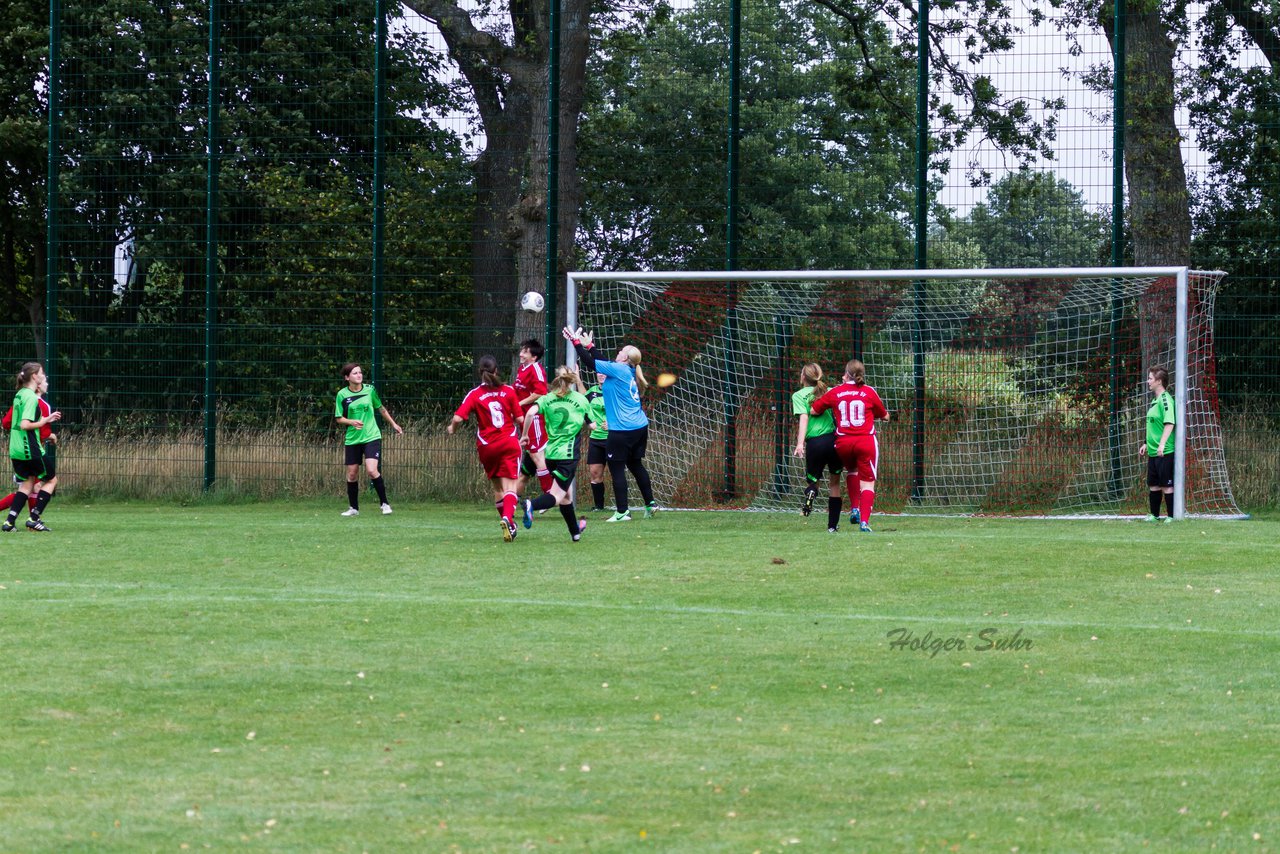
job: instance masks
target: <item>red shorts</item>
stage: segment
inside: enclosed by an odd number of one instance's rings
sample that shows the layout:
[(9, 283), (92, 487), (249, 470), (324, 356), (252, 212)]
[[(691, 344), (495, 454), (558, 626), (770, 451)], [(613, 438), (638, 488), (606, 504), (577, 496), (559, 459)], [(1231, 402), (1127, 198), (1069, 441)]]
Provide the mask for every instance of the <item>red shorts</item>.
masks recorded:
[(856, 436), (839, 436), (836, 441), (836, 451), (842, 462), (846, 472), (851, 474), (856, 473), (860, 480), (873, 482), (877, 479), (878, 461), (878, 438), (874, 435), (860, 435)]
[(531, 453), (538, 452), (545, 448), (548, 438), (543, 417), (540, 411), (533, 416), (528, 430), (529, 444), (527, 450)]
[(519, 472), (519, 466), (521, 451), (518, 441), (514, 438), (507, 438), (499, 442), (487, 444), (477, 444), (477, 454), (488, 478), (500, 478), (517, 479)]

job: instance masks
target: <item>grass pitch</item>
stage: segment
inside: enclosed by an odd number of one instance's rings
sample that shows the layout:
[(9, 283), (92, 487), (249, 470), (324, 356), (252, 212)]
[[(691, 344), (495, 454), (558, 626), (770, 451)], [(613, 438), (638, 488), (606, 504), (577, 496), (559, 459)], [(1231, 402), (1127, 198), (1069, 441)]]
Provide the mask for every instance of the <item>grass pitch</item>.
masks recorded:
[(742, 851), (1269, 851), (1280, 841), (1277, 687), (1280, 682), (1280, 596), (1276, 520), (1171, 524), (876, 518), (876, 535), (827, 534), (823, 517), (673, 512), (614, 526), (596, 516), (576, 546), (553, 510), (509, 546), (484, 506), (397, 506), (395, 515), (339, 519), (340, 502), (188, 507), (65, 503), (50, 507), (51, 535), (21, 532), (1, 537), (0, 851), (443, 851), (579, 850)]

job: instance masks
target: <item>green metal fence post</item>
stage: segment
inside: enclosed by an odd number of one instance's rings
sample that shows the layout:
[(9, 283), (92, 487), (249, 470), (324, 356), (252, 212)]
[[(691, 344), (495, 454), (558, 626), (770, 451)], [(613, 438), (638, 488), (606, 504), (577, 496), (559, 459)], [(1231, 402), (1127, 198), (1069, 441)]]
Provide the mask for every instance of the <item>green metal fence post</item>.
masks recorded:
[[(917, 62), (917, 101), (915, 231), (915, 266), (919, 271), (928, 267), (927, 239), (928, 235), (928, 160), (929, 133), (928, 100), (929, 38), (929, 0), (921, 0), (919, 6)], [(914, 387), (912, 421), (912, 473), (911, 500), (916, 501), (923, 499), (925, 460), (925, 380), (926, 358), (921, 321), (927, 295), (923, 280), (915, 280), (912, 284), (913, 313), (912, 342)]]
[[(559, 224), (560, 96), (560, 50), (561, 0), (550, 0), (549, 19), (547, 166), (547, 192), (546, 215), (547, 219), (545, 281), (545, 334), (544, 341), (549, 344), (559, 340), (553, 319), (558, 316), (557, 287), (559, 260)], [(569, 349), (568, 342), (564, 342), (565, 348)]]
[[(1124, 197), (1125, 101), (1126, 56), (1125, 51), (1125, 0), (1115, 0), (1113, 62), (1112, 241), (1111, 264), (1118, 267), (1124, 265)], [(1123, 317), (1123, 307), (1118, 295), (1120, 282), (1112, 282), (1113, 294), (1110, 307), (1109, 348), (1110, 369), (1109, 416), (1110, 494), (1117, 501), (1124, 494), (1122, 451), (1123, 442), (1121, 416), (1123, 390), (1121, 386), (1118, 336)]]
[[(741, 0), (730, 0), (729, 86), (727, 159), (726, 270), (733, 271), (739, 268), (738, 199), (739, 182), (740, 88)], [(723, 495), (726, 500), (736, 494), (736, 468), (737, 454), (736, 411), (726, 396), (724, 414), (726, 443)], [(727, 308), (725, 326), (725, 376), (732, 375), (735, 360), (733, 352), (735, 339), (737, 283), (729, 282), (727, 289)]]
[(42, 361), (51, 384), (57, 370), (56, 357), (58, 290), (58, 263), (59, 245), (58, 222), (61, 73), (60, 64), (61, 40), (61, 0), (50, 0), (49, 11), (48, 108), (46, 197), (46, 299)]
[(218, 286), (218, 247), (220, 136), (220, 0), (209, 0), (207, 134), (205, 273), (205, 310), (203, 415), (204, 463), (203, 488), (208, 491), (216, 481), (217, 427), (217, 398), (216, 393)]
[(371, 295), (371, 383), (381, 382), (385, 345), (384, 292), (384, 219), (385, 215), (384, 174), (385, 146), (384, 142), (385, 62), (387, 31), (387, 19), (386, 0), (376, 0), (373, 112), (372, 240)]

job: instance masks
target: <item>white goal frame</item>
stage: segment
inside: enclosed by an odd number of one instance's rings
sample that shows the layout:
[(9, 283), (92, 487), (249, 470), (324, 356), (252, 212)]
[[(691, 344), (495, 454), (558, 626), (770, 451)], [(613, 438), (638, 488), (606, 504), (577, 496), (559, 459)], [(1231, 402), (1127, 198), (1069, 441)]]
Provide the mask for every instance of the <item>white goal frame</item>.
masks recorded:
[[(1182, 383), (1188, 375), (1188, 295), (1190, 271), (1189, 266), (1158, 266), (1150, 267), (995, 268), (975, 269), (764, 271), (613, 272), (579, 271), (567, 273), (565, 291), (565, 321), (570, 328), (577, 328), (579, 283), (606, 281), (666, 282), (695, 281), (745, 282), (785, 279), (794, 281), (897, 280), (1030, 279), (1051, 279), (1119, 276), (1128, 278), (1144, 276), (1173, 277), (1176, 282), (1175, 355), (1174, 371), (1175, 383)], [(1175, 436), (1174, 519), (1185, 519), (1186, 452), (1186, 395), (1178, 385), (1179, 392), (1174, 395), (1176, 410)], [(567, 347), (566, 364), (576, 368), (576, 354), (572, 347)]]

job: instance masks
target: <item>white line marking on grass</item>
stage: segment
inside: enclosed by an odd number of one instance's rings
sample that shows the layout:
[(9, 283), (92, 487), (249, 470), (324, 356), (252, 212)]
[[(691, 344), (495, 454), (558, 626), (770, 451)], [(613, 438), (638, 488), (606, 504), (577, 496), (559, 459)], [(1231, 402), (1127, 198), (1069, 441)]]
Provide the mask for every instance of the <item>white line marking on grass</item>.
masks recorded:
[[(1280, 629), (1218, 628), (1187, 624), (1105, 623), (1045, 619), (957, 615), (892, 615), (855, 612), (808, 612), (665, 604), (641, 605), (634, 604), (508, 597), (448, 597), (435, 595), (421, 596), (391, 592), (386, 593), (349, 590), (312, 590), (302, 596), (293, 591), (250, 591), (235, 593), (195, 595), (186, 587), (158, 588), (169, 591), (163, 595), (130, 596), (119, 599), (21, 599), (22, 604), (36, 604), (115, 607), (122, 604), (277, 603), (308, 605), (314, 604), (397, 603), (442, 607), (473, 606), (504, 606), (574, 610), (591, 610), (643, 614), (716, 616), (789, 620), (799, 619), (877, 623), (945, 624), (1076, 629), (1093, 633), (1106, 630), (1178, 632), (1195, 634), (1238, 635), (1280, 638)], [(123, 585), (51, 582), (26, 582), (25, 589), (44, 587), (118, 592), (125, 593), (134, 590), (156, 591), (156, 584)]]

